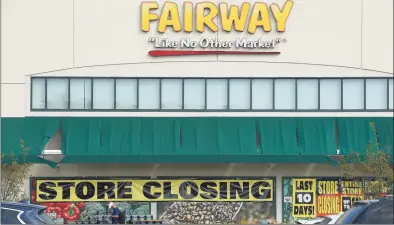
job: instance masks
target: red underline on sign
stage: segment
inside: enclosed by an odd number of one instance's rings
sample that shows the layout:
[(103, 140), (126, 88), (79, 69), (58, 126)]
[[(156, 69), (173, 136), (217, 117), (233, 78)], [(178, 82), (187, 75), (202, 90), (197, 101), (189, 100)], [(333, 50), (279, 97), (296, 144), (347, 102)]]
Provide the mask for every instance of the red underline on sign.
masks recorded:
[(276, 52), (256, 51), (207, 51), (187, 50), (151, 50), (153, 51), (149, 51), (149, 55), (153, 57), (175, 56), (182, 56), (201, 55), (276, 55), (280, 54), (280, 52)]

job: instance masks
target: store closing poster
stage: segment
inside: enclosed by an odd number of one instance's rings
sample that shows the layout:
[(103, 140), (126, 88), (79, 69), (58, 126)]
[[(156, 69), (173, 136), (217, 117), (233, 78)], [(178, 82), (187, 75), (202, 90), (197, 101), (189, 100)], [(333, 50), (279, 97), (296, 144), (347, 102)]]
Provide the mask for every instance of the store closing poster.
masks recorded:
[(295, 223), (296, 220), (300, 219), (304, 220), (313, 219), (330, 215), (336, 215), (349, 209), (354, 201), (364, 200), (364, 190), (368, 190), (368, 184), (372, 184), (372, 181), (363, 182), (361, 178), (347, 179), (342, 179), (338, 177), (329, 177), (325, 178), (283, 178), (283, 221), (286, 223)]
[(147, 216), (151, 219), (151, 202), (157, 202), (157, 218), (171, 224), (182, 223), (194, 224), (199, 223), (209, 224), (220, 223), (256, 222), (274, 217), (275, 208), (274, 199), (274, 179), (165, 179), (161, 180), (157, 179), (145, 180), (141, 179), (113, 178), (34, 178), (32, 184), (32, 198), (36, 203), (48, 206), (46, 213), (52, 217), (57, 223), (77, 223), (82, 222), (86, 223), (100, 221), (101, 223), (105, 221), (109, 202), (115, 202), (119, 209), (126, 212), (126, 221), (133, 217), (140, 216)]

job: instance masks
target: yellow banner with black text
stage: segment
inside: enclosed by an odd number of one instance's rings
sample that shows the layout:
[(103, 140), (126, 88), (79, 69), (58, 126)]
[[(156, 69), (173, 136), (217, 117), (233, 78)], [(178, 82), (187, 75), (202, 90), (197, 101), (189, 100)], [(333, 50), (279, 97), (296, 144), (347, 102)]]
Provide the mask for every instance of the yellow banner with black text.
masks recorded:
[(236, 179), (230, 180), (132, 180), (128, 179), (106, 180), (71, 180), (37, 180), (36, 185), (36, 202), (53, 202), (104, 201), (135, 201), (139, 202), (174, 201), (227, 201), (236, 202), (259, 201), (273, 201), (273, 179), (253, 180), (240, 180)]
[(312, 217), (312, 218), (316, 216), (316, 179), (293, 179), (293, 208), (292, 213), (294, 217)]

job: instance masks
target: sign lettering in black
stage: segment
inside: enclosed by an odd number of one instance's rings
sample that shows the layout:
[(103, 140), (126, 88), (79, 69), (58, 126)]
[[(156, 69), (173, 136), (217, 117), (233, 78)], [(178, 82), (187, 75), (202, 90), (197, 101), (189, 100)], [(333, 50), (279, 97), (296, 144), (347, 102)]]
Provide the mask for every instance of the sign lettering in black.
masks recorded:
[[(82, 183), (78, 183), (76, 187), (76, 196), (81, 199), (86, 200), (90, 199), (90, 198), (94, 197), (95, 193), (95, 188), (93, 184), (89, 182), (80, 182)], [(84, 190), (85, 186), (87, 190), (87, 192), (85, 195)]]
[(39, 197), (42, 199), (47, 200), (51, 200), (57, 197), (57, 192), (53, 189), (51, 187), (55, 188), (56, 186), (57, 185), (53, 182), (45, 182), (39, 185), (39, 189), (42, 193), (43, 192), (48, 194), (39, 194)]
[(161, 194), (158, 192), (152, 193), (152, 187), (158, 188), (162, 188), (161, 187), (160, 183), (152, 181), (153, 182), (149, 182), (145, 184), (144, 183), (143, 189), (143, 193), (146, 198), (154, 200), (155, 199), (159, 198)]
[(238, 195), (240, 199), (249, 199), (249, 182), (243, 182), (243, 184), (242, 188), (240, 182), (231, 182), (230, 185), (230, 198), (233, 199), (237, 199)]
[(206, 193), (201, 193), (200, 196), (204, 199), (213, 199), (217, 197), (218, 196), (218, 192), (215, 188), (217, 187), (217, 184), (213, 182), (203, 182), (200, 186), (201, 191)]
[(132, 183), (130, 182), (118, 182), (118, 188), (117, 192), (118, 198), (123, 199), (128, 199), (132, 198), (132, 193), (131, 195), (132, 189)]
[(172, 183), (170, 182), (165, 182), (163, 183), (164, 187), (163, 193), (164, 199), (168, 199), (169, 200), (174, 199), (172, 200), (178, 199), (178, 194), (173, 194), (172, 191)]
[(269, 183), (265, 182), (261, 181), (263, 182), (257, 182), (253, 184), (251, 190), (253, 197), (257, 198), (258, 199), (262, 199), (271, 198), (271, 193), (270, 189), (261, 189), (261, 187), (268, 187), (270, 186)]
[[(187, 182), (183, 182), (179, 187), (179, 193), (182, 198), (187, 199), (193, 199), (198, 196), (199, 191), (198, 187), (196, 183), (189, 181), (185, 181)], [(190, 193), (187, 192), (190, 190)]]
[(59, 181), (58, 186), (62, 187), (62, 198), (65, 199), (70, 199), (70, 193), (71, 195), (70, 189), (75, 186), (75, 183), (71, 182), (60, 182)]
[[(100, 199), (105, 199), (107, 194), (108, 199), (115, 199), (115, 191), (114, 193), (115, 187), (115, 183), (111, 182), (99, 182), (97, 185), (97, 198)], [(94, 190), (94, 187), (93, 188)]]

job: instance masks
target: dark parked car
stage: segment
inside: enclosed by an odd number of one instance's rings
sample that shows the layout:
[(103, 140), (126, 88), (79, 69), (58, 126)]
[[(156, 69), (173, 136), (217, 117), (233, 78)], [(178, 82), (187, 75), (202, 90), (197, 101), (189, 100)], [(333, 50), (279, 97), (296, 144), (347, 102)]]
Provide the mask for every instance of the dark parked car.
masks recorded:
[(391, 197), (387, 197), (375, 200), (368, 200), (360, 201), (353, 203), (352, 207), (343, 214), (334, 224), (394, 224), (393, 211), (393, 207), (394, 199)]
[(45, 206), (36, 205), (23, 203), (1, 202), (1, 224), (55, 224), (53, 220), (48, 217), (44, 212), (46, 208)]

